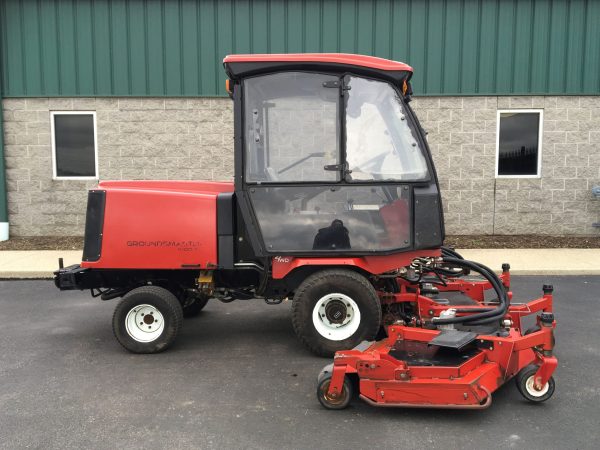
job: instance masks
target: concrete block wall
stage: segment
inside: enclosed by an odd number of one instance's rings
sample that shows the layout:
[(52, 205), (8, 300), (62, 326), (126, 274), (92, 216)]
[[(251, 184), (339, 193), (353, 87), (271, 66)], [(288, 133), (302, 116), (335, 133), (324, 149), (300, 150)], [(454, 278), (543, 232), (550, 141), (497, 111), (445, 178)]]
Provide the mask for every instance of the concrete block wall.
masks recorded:
[[(452, 234), (567, 234), (598, 235), (600, 230), (592, 227), (592, 222), (600, 222), (600, 200), (592, 198), (591, 187), (600, 184), (600, 97), (417, 97), (412, 104), (426, 130), (442, 187), (447, 233)], [(82, 235), (84, 226), (87, 189), (96, 185), (97, 181), (53, 180), (50, 138), (50, 111), (96, 111), (100, 179), (172, 179), (227, 180), (233, 176), (233, 130), (232, 101), (222, 98), (36, 98), (36, 99), (3, 99), (6, 166), (7, 170), (9, 210), (12, 235)], [(496, 127), (497, 109), (544, 109), (542, 161), (541, 178), (511, 179), (495, 179)]]
[(112, 98), (37, 98), (33, 99), (3, 99), (3, 105), (10, 230), (12, 236), (55, 235), (82, 235), (84, 230), (87, 190), (96, 185), (98, 181), (52, 180), (50, 111), (96, 111), (99, 176), (101, 180), (118, 179), (161, 179), (230, 180), (233, 173), (233, 129), (232, 102), (228, 99)]
[[(600, 184), (600, 97), (563, 97), (521, 96), (517, 97), (463, 97), (417, 98), (412, 104), (424, 127), (429, 132), (428, 139), (440, 181), (444, 203), (446, 229), (448, 234), (565, 234), (598, 235), (600, 231), (591, 224), (600, 221), (600, 201), (592, 197), (591, 188)], [(497, 113), (498, 109), (542, 109), (544, 113), (541, 158), (541, 178), (495, 178)]]

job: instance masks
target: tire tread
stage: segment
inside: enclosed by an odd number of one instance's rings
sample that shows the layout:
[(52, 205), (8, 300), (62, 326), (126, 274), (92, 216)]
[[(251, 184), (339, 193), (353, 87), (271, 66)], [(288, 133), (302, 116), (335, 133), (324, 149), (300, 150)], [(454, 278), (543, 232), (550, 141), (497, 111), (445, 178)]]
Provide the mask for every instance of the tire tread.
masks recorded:
[[(116, 307), (113, 313), (112, 322), (113, 333), (120, 345), (130, 352), (137, 353), (157, 353), (166, 350), (173, 342), (181, 329), (183, 321), (183, 309), (177, 297), (171, 292), (163, 287), (152, 285), (147, 285), (132, 289), (126, 294)], [(133, 306), (128, 306), (128, 299), (133, 295), (141, 295), (154, 296), (161, 299), (173, 318), (172, 329), (166, 330), (170, 335), (165, 335), (166, 342), (136, 343), (132, 346), (127, 343), (121, 336), (118, 326), (120, 317), (123, 313), (123, 309), (129, 309)], [(163, 336), (158, 339), (162, 340)]]
[[(303, 281), (295, 293), (292, 305), (292, 324), (295, 332), (302, 344), (315, 354), (319, 356), (332, 356), (329, 351), (325, 350), (314, 343), (303, 332), (303, 328), (304, 322), (302, 317), (305, 313), (304, 309), (308, 307), (307, 302), (303, 300), (305, 292), (325, 281), (331, 281), (332, 278), (348, 278), (358, 283), (375, 297), (377, 297), (376, 291), (370, 282), (362, 275), (351, 270), (337, 269), (325, 269), (312, 274)], [(381, 318), (381, 305), (379, 301), (370, 303), (366, 306), (374, 307), (376, 311), (371, 311)], [(373, 338), (379, 329), (379, 323), (373, 333)]]

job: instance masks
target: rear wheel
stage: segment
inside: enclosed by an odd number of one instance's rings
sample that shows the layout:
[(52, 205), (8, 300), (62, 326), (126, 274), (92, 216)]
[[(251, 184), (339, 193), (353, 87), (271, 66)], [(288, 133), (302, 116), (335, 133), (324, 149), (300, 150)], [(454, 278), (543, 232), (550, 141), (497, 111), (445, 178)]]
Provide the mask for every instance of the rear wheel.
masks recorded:
[(113, 332), (119, 343), (128, 350), (134, 353), (155, 353), (163, 351), (173, 343), (181, 327), (183, 313), (181, 305), (173, 293), (163, 288), (156, 286), (144, 286), (134, 289), (126, 294), (115, 309), (113, 316)]
[(292, 319), (294, 329), (299, 339), (314, 353), (321, 356), (332, 356), (338, 350), (351, 349), (364, 340), (374, 339), (380, 327), (381, 321), (381, 306), (374, 288), (365, 277), (352, 271), (335, 269), (320, 271), (308, 277), (297, 290), (292, 304)]

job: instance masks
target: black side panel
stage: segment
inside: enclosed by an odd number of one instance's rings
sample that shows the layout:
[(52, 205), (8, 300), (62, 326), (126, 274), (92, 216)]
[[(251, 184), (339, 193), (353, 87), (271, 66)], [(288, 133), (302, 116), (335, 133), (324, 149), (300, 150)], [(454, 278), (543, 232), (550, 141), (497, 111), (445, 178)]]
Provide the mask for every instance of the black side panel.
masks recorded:
[(83, 257), (83, 261), (96, 261), (100, 258), (101, 252), (104, 215), (106, 192), (102, 190), (91, 190), (88, 194), (88, 198), (86, 218)]
[(231, 235), (218, 235), (218, 264), (219, 268), (224, 269), (234, 269), (234, 237)]
[(415, 249), (422, 249), (441, 246), (443, 242), (443, 234), (441, 218), (441, 205), (439, 192), (434, 184), (427, 187), (414, 187), (414, 233), (415, 239), (414, 241)]
[(218, 193), (217, 200), (217, 235), (234, 235), (235, 225), (234, 221), (235, 217), (235, 211), (234, 192)]
[(236, 210), (235, 193), (231, 192), (221, 193), (217, 196), (217, 224), (218, 246), (218, 264), (221, 269), (233, 269), (234, 259), (234, 235), (236, 228), (235, 212)]

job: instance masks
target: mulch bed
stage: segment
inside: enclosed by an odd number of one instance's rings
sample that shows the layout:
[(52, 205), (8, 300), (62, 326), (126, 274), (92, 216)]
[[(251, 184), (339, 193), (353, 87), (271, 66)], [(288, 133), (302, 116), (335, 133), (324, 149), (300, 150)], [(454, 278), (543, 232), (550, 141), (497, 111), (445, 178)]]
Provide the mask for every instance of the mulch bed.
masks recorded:
[[(467, 235), (463, 236), (457, 235), (455, 236), (447, 236), (445, 244), (451, 247), (465, 249), (490, 248), (594, 248), (600, 248), (600, 236), (555, 236), (521, 235), (506, 236), (502, 235)], [(66, 237), (46, 236), (37, 236), (35, 237), (13, 237), (8, 241), (0, 242), (0, 250), (79, 250), (83, 248), (83, 237), (77, 236)]]
[(462, 236), (446, 236), (445, 245), (456, 248), (465, 249), (492, 249), (497, 248), (512, 249), (555, 248), (600, 248), (600, 236), (559, 236), (525, 235), (512, 235), (508, 236), (500, 235), (466, 235)]
[(3, 250), (79, 250), (83, 248), (83, 237), (79, 236), (60, 237), (54, 236), (37, 236), (33, 237), (11, 237), (8, 241), (0, 242), (0, 251)]

